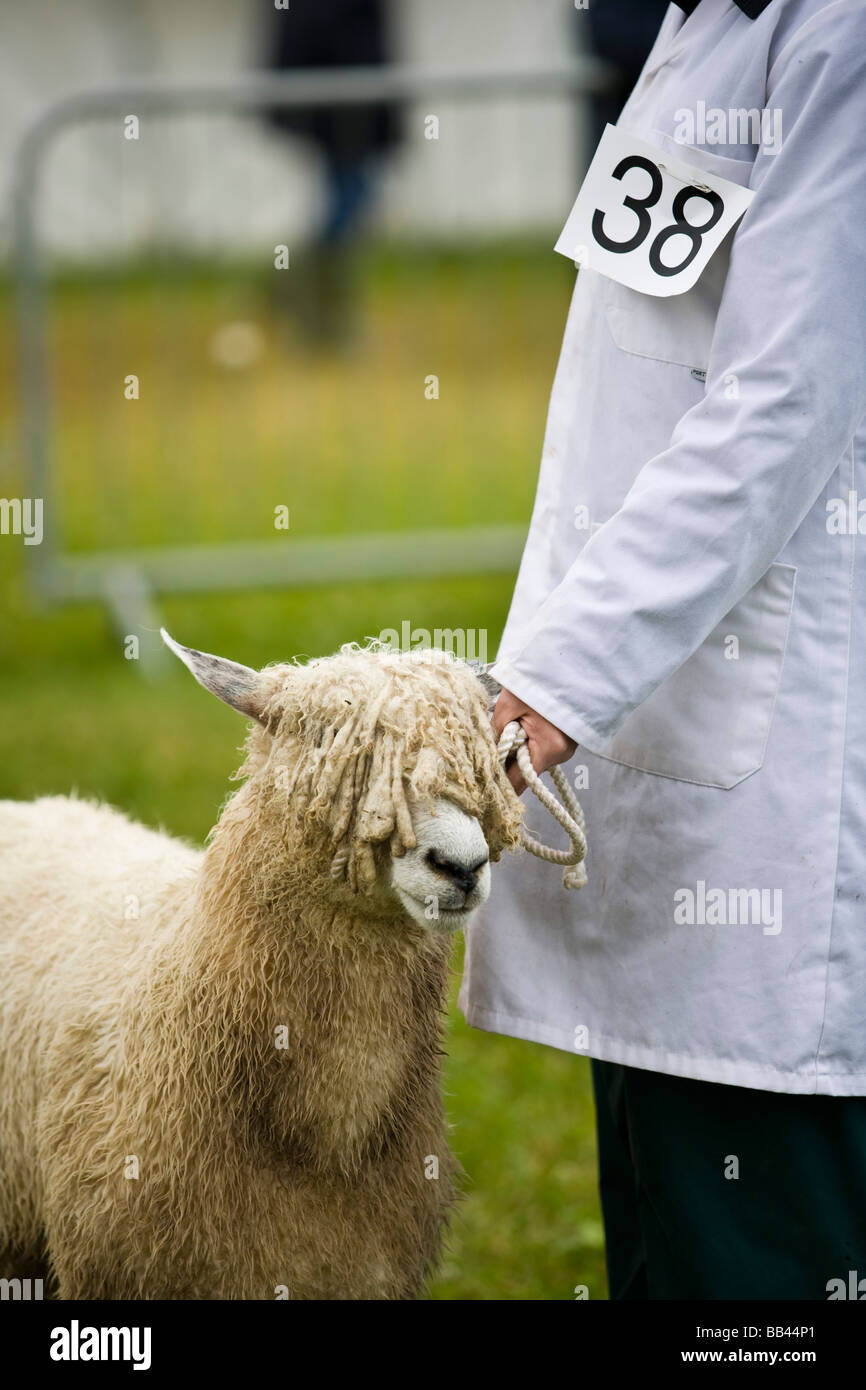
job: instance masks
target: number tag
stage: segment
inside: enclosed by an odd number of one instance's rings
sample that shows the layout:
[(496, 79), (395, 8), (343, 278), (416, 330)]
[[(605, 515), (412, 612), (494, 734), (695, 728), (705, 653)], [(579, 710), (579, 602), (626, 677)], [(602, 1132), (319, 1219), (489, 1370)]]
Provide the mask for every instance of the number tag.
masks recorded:
[(754, 195), (753, 191), (668, 155), (666, 151), (608, 123), (571, 212), (555, 247), (557, 252), (635, 290), (657, 296), (671, 296), (685, 292), (695, 284), (714, 251), (747, 208)]

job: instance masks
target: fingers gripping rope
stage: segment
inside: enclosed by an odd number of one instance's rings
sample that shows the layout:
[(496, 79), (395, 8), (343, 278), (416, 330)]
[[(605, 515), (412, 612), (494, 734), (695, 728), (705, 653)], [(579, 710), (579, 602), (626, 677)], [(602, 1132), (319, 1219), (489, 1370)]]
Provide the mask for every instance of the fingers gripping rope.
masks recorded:
[(587, 876), (584, 861), (587, 849), (584, 813), (561, 768), (555, 766), (549, 771), (564, 805), (546, 788), (532, 766), (527, 745), (527, 734), (518, 721), (512, 721), (504, 728), (498, 744), (499, 755), (504, 767), (510, 754), (515, 751), (517, 762), (524, 780), (545, 807), (565, 831), (571, 842), (571, 849), (559, 850), (544, 846), (521, 826), (521, 844), (532, 854), (544, 861), (564, 865), (563, 886), (569, 889), (579, 889), (587, 883)]

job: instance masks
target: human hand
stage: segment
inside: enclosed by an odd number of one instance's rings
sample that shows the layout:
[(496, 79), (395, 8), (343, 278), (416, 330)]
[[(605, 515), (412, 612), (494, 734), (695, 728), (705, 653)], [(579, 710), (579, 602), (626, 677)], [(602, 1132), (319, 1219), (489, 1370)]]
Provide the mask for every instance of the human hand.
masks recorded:
[[(567, 761), (575, 752), (577, 743), (508, 690), (503, 688), (498, 698), (492, 717), (492, 725), (497, 742), (506, 725), (513, 720), (519, 721), (527, 734), (528, 741), (527, 745), (532, 766), (538, 774), (557, 764)], [(525, 789), (526, 784), (515, 759), (506, 769), (507, 774), (518, 795)]]

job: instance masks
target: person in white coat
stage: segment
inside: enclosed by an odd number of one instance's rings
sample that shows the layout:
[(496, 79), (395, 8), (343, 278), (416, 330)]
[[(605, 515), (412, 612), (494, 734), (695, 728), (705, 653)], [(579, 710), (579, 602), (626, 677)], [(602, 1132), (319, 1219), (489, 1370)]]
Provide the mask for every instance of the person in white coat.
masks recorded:
[[(591, 1056), (597, 1102), (601, 1188), (613, 1298), (841, 1298), (866, 1270), (866, 554), (866, 7), (858, 0), (687, 0), (669, 7), (655, 45), (616, 127), (587, 244), (573, 250), (580, 267), (551, 398), (534, 513), (494, 673), (502, 687), (493, 727), (521, 719), (536, 770), (567, 762), (587, 816), (589, 885), (566, 894), (556, 871), (524, 854), (501, 866), (487, 910), (470, 931), (461, 1005), (470, 1024)], [(740, 190), (749, 204), (705, 260), (707, 228)], [(681, 292), (670, 287), (696, 243), (697, 281)], [(526, 820), (552, 844), (558, 829), (533, 802)]]

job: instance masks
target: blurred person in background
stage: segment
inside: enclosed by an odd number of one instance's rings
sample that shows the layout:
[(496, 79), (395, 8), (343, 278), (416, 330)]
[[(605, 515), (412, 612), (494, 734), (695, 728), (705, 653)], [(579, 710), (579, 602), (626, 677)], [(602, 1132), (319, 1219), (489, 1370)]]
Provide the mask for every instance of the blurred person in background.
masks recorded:
[[(302, 331), (310, 344), (333, 348), (346, 342), (351, 331), (353, 247), (374, 202), (384, 157), (399, 143), (401, 136), (401, 110), (396, 104), (383, 102), (354, 106), (337, 106), (302, 109), (274, 108), (268, 117), (277, 128), (314, 146), (321, 155), (326, 183), (325, 209), (310, 246), (298, 256), (291, 286)], [(383, 66), (390, 62), (392, 49), (386, 4), (381, 0), (293, 0), (287, 9), (271, 9), (267, 65), (280, 72), (359, 66)]]
[(611, 90), (594, 94), (592, 100), (591, 150), (595, 149), (606, 125), (615, 124), (654, 43), (668, 5), (668, 0), (592, 0), (586, 11), (575, 11), (575, 31), (581, 39), (588, 38), (588, 46), (596, 56), (613, 64), (621, 75)]

